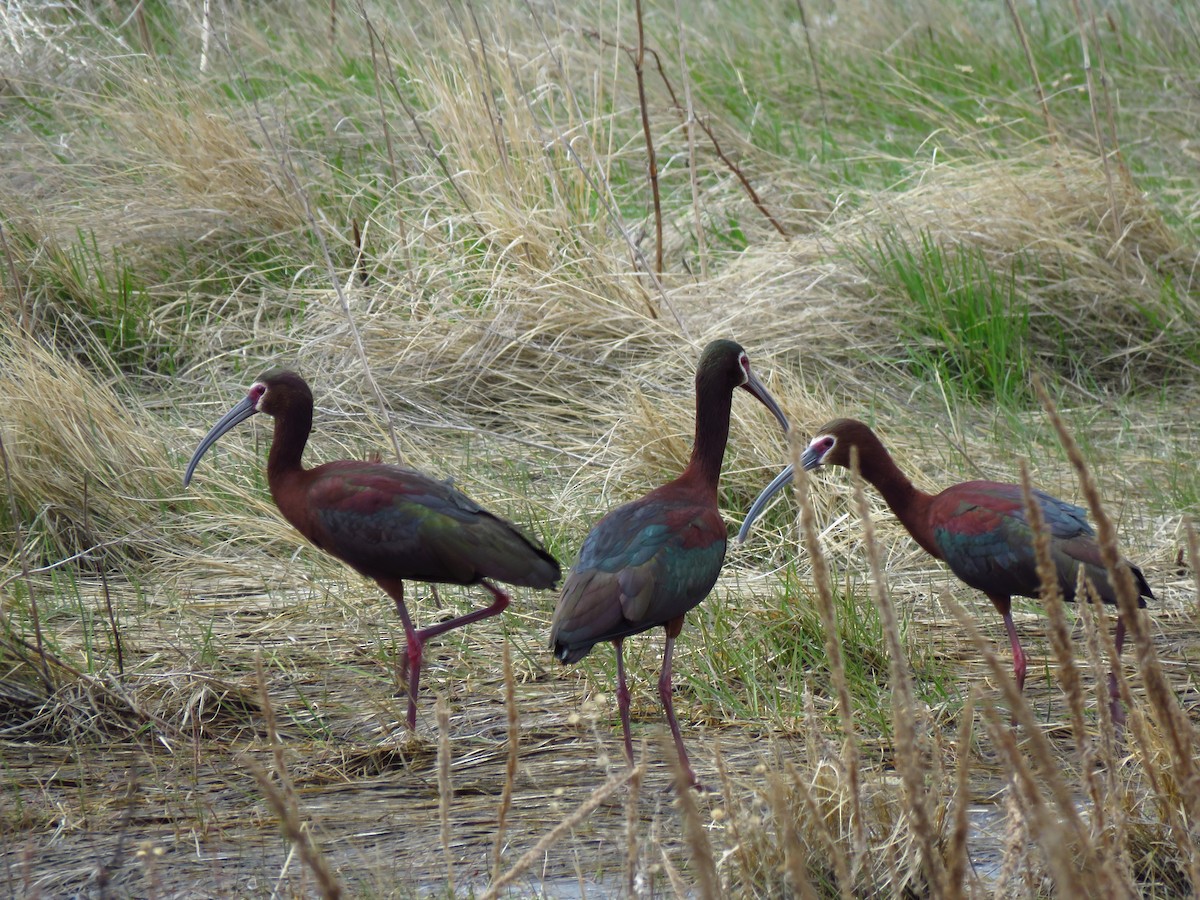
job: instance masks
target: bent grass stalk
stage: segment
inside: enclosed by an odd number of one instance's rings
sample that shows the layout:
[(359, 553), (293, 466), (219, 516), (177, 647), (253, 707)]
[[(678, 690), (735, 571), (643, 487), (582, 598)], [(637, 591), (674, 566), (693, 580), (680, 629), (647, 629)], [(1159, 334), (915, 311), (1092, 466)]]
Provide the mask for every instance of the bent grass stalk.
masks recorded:
[(515, 680), (512, 665), (510, 645), (506, 637), (502, 645), (502, 661), (507, 730), (507, 748), (505, 774), (497, 816), (496, 833), (494, 838), (492, 876), (493, 880), (499, 877), (505, 830), (508, 816), (512, 806), (512, 801), (518, 767), (520, 739), (520, 725), (515, 693)]
[(286, 765), (283, 743), (279, 739), (276, 720), (265, 677), (261, 649), (255, 651), (255, 677), (272, 754), (276, 784), (264, 768), (252, 757), (247, 756), (245, 761), (273, 811), (287, 840), (299, 851), (301, 859), (313, 872), (322, 897), (328, 900), (339, 900), (343, 892), (343, 888), (309, 829), (303, 823), (293, 783)]
[(438, 785), (440, 834), (446, 869), (447, 886), (450, 897), (454, 895), (454, 864), (451, 839), (450, 810), (453, 799), (453, 791), (450, 774), (452, 756), (449, 732), (449, 705), (444, 695), (439, 693), (436, 700), (436, 718), (438, 730), (437, 769), (437, 781)]
[[(816, 519), (809, 496), (809, 477), (800, 461), (801, 448), (799, 442), (792, 440), (795, 492), (800, 511), (802, 542), (810, 558), (831, 677), (834, 685), (843, 737), (841, 761), (852, 808), (852, 829), (851, 860), (848, 872), (839, 872), (839, 881), (844, 894), (849, 891), (866, 847), (866, 834), (861, 795), (861, 778), (858, 749), (851, 697), (847, 682), (828, 566), (820, 542)], [(842, 862), (841, 855), (834, 853), (835, 862)]]
[(905, 789), (907, 810), (912, 819), (914, 832), (921, 850), (926, 875), (937, 893), (944, 893), (946, 882), (945, 862), (938, 850), (938, 841), (924, 785), (926, 774), (916, 736), (916, 707), (910, 671), (902, 646), (898, 619), (885, 582), (879, 548), (859, 466), (857, 448), (852, 448), (850, 463), (855, 505), (863, 530), (864, 542), (871, 574), (871, 595), (879, 611), (888, 649), (890, 679), (893, 695), (893, 719), (897, 748), (897, 763)]

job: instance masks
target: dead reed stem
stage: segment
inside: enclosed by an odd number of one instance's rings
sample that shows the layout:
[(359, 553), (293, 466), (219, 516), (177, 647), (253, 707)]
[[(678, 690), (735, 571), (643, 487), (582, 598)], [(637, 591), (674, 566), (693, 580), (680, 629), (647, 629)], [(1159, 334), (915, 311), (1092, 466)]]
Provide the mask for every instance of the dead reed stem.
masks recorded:
[[(1040, 597), (1049, 619), (1049, 637), (1059, 662), (1058, 677), (1068, 701), (1074, 735), (1080, 752), (1084, 751), (1089, 741), (1085, 726), (1083, 698), (1079, 673), (1074, 661), (1064, 603), (1058, 581), (1057, 569), (1051, 556), (1050, 535), (1046, 527), (1042, 507), (1035, 501), (1027, 463), (1023, 458), (1020, 463), (1020, 481), (1026, 517), (1032, 533), (1040, 591)], [(1086, 772), (1086, 760), (1081, 760)]]
[[(1041, 598), (1049, 619), (1049, 637), (1058, 661), (1058, 678), (1067, 699), (1079, 762), (1079, 769), (1084, 789), (1092, 802), (1092, 834), (1099, 837), (1101, 843), (1097, 855), (1114, 884), (1119, 882), (1115, 869), (1121, 865), (1115, 854), (1106, 820), (1106, 802), (1096, 767), (1093, 741), (1086, 728), (1084, 692), (1079, 668), (1075, 662), (1062, 592), (1059, 588), (1057, 569), (1051, 556), (1050, 534), (1046, 526), (1041, 506), (1035, 500), (1027, 463), (1022, 459), (1020, 469), (1022, 491), (1027, 518), (1033, 534)], [(1114, 728), (1109, 697), (1099, 695), (1107, 682), (1100, 663), (1095, 669), (1101, 733), (1111, 737)], [(1087, 621), (1092, 624), (1093, 603), (1102, 605), (1080, 567), (1076, 595)], [(1095, 660), (1099, 663), (1099, 643), (1097, 639)], [(1114, 666), (1119, 665), (1114, 655)], [(1092, 637), (1097, 638), (1093, 627)]]
[(838, 705), (839, 717), (843, 735), (842, 764), (851, 801), (852, 833), (850, 876), (842, 887), (843, 891), (848, 890), (861, 863), (861, 856), (866, 847), (866, 832), (861, 797), (861, 777), (857, 738), (850, 692), (846, 676), (828, 566), (820, 541), (816, 518), (809, 495), (809, 477), (800, 461), (801, 443), (793, 439), (791, 449), (795, 474), (793, 479), (800, 515), (803, 545), (809, 556), (825, 642), (825, 648)]
[[(988, 705), (983, 708), (984, 721), (993, 745), (1003, 761), (1003, 767), (1008, 776), (1010, 793), (1019, 817), (1031, 840), (1037, 845), (1058, 889), (1066, 896), (1103, 896), (1093, 891), (1087, 892), (1082, 882), (1074, 851), (1087, 847), (1086, 833), (1050, 813), (1038, 781), (1027, 759), (1018, 746), (1016, 729), (1004, 723), (994, 706)], [(1020, 853), (1015, 847), (1012, 852)]]
[[(1082, 872), (1098, 877), (1110, 870), (1103, 861), (1098, 859), (1074, 802), (1074, 797), (1063, 776), (1050, 743), (1034, 717), (1032, 710), (1019, 691), (1010, 671), (998, 658), (990, 642), (980, 632), (973, 618), (949, 593), (944, 593), (943, 600), (990, 670), (1023, 734), (1029, 759), (1036, 765), (1041, 781), (1040, 785), (1016, 744), (1016, 728), (1002, 728), (992, 723), (995, 713), (991, 706), (985, 708), (990, 733), (998, 751), (1009, 757), (1006, 767), (1014, 776), (1014, 783), (1021, 796), (1023, 807), (1029, 815), (1032, 834), (1039, 841), (1060, 885), (1076, 884), (1081, 876), (1065, 863), (1072, 857), (1068, 850), (1076, 847)], [(1047, 794), (1055, 809), (1054, 817), (1045, 812)], [(1064, 836), (1064, 831), (1070, 832), (1070, 841)]]
[[(1102, 164), (1105, 176), (1109, 199), (1113, 237), (1113, 254), (1124, 265), (1124, 257), (1115, 252), (1123, 237), (1122, 215), (1118, 205), (1113, 173), (1100, 122), (1098, 107), (1097, 90), (1091, 62), (1089, 40), (1089, 29), (1078, 0), (1072, 0), (1072, 6), (1077, 23), (1094, 137)], [(1108, 104), (1107, 92), (1105, 90), (1104, 103)], [(1101, 77), (1103, 83), (1104, 77), (1102, 72)], [(1112, 152), (1116, 152), (1115, 145)]]
[(804, 0), (796, 0), (798, 10), (805, 38), (808, 53), (820, 106), (823, 124), (828, 132), (830, 126), (825, 97), (821, 79), (820, 64), (816, 52), (811, 30), (809, 26)]
[(612, 777), (597, 789), (573, 812), (540, 838), (533, 847), (524, 853), (504, 875), (494, 881), (483, 895), (483, 900), (494, 900), (498, 895), (499, 891), (517, 879), (566, 834), (584, 820), (614, 792), (623, 785), (632, 780), (635, 775), (640, 779), (644, 774), (644, 767), (639, 765), (625, 770), (620, 774)]
[[(1107, 676), (1110, 672), (1121, 695), (1121, 683), (1124, 679), (1120, 658), (1116, 653), (1115, 644), (1108, 636), (1108, 615), (1102, 600), (1091, 583), (1080, 568), (1076, 596), (1087, 601), (1078, 604), (1079, 617), (1084, 624), (1086, 655), (1093, 674), (1100, 733), (1100, 744), (1106, 757), (1113, 754), (1117, 732), (1111, 711), (1112, 697), (1104, 695), (1108, 692)], [(1111, 666), (1104, 666), (1106, 657), (1111, 661)]]
[(937, 849), (938, 837), (935, 833), (925, 788), (925, 771), (916, 735), (916, 706), (910, 673), (901, 640), (899, 622), (886, 585), (873, 523), (859, 467), (857, 448), (851, 448), (851, 473), (856, 509), (863, 528), (863, 535), (871, 576), (871, 594), (880, 614), (889, 654), (889, 671), (893, 700), (893, 718), (897, 747), (897, 766), (904, 784), (907, 801), (906, 805), (923, 858), (925, 874), (937, 895), (945, 892), (946, 876), (943, 859)]
[(661, 750), (666, 757), (672, 760), (675, 801), (683, 824), (684, 840), (694, 867), (697, 881), (696, 888), (702, 900), (718, 900), (723, 894), (712, 848), (696, 799), (696, 792), (693, 788), (688, 770), (676, 752), (673, 743), (664, 738)]
[(978, 686), (969, 691), (960, 715), (958, 738), (956, 779), (953, 816), (950, 836), (946, 851), (946, 878), (944, 886), (946, 900), (956, 900), (965, 896), (964, 890), (968, 860), (968, 840), (970, 827), (969, 810), (971, 795), (970, 775), (972, 754), (971, 749), (973, 723), (978, 692)]
[(631, 772), (629, 782), (629, 791), (626, 801), (626, 851), (625, 868), (627, 896), (634, 897), (640, 856), (639, 847), (639, 836), (640, 828), (639, 805), (643, 770), (639, 767)]
[(520, 738), (520, 724), (515, 692), (515, 679), (512, 666), (509, 640), (504, 639), (502, 651), (502, 660), (507, 728), (507, 746), (505, 778), (497, 815), (496, 833), (494, 839), (492, 877), (494, 881), (499, 875), (505, 828), (512, 801), (518, 769)]
[(450, 716), (448, 703), (444, 695), (438, 694), (436, 704), (436, 717), (438, 730), (437, 777), (438, 781), (440, 834), (446, 866), (448, 894), (454, 896), (454, 865), (451, 842), (450, 809), (453, 799), (453, 792), (450, 774), (451, 762), (451, 754), (449, 721)]
[(1044, 89), (1038, 71), (1028, 37), (1017, 9), (1014, 0), (1006, 0), (1006, 5), (1015, 27), (1031, 76), (1048, 136), (1052, 147), (1057, 147), (1058, 138), (1053, 119), (1050, 113)]
[(325, 857), (302, 820), (293, 784), (287, 769), (283, 746), (278, 736), (277, 727), (264, 672), (261, 649), (255, 651), (255, 675), (272, 755), (276, 783), (262, 766), (253, 757), (247, 757), (246, 762), (278, 820), (285, 837), (299, 852), (301, 859), (313, 873), (322, 897), (335, 900), (342, 895), (342, 887)]
[[(1099, 838), (1101, 856), (1119, 870), (1121, 879), (1130, 885), (1134, 881), (1129, 865), (1127, 822), (1128, 818), (1126, 805), (1120, 801), (1123, 792), (1118, 777), (1120, 769), (1117, 751), (1123, 737), (1113, 720), (1105, 659), (1111, 659), (1114, 678), (1124, 679), (1114, 643), (1108, 636), (1108, 618), (1102, 601), (1091, 582), (1086, 579), (1081, 568), (1076, 596), (1087, 599), (1078, 606), (1084, 624), (1086, 652), (1093, 675), (1097, 705), (1099, 740), (1087, 743), (1088, 751), (1080, 753), (1081, 774), (1092, 805), (1092, 831)], [(1107, 644), (1108, 654), (1101, 648), (1102, 636)]]
[[(1138, 590), (1131, 572), (1119, 553), (1116, 531), (1101, 503), (1098, 489), (1089, 467), (1040, 380), (1035, 380), (1034, 386), (1079, 479), (1081, 488), (1095, 524), (1102, 558), (1110, 581), (1117, 595), (1119, 611), (1137, 651), (1138, 664), (1148, 696), (1168, 739), (1182, 799), (1187, 808), (1190, 822), (1200, 821), (1200, 787), (1194, 758), (1195, 734), (1190, 721), (1181, 709), (1161, 666), (1150, 635), (1145, 615), (1138, 605)], [(1191, 836), (1180, 845), (1197, 849)]]
[[(795, 892), (804, 900), (816, 900), (817, 895), (808, 877), (806, 855), (798, 834), (796, 812), (789, 803), (787, 786), (779, 773), (771, 773), (768, 779), (768, 801), (774, 815), (784, 853), (783, 869)], [(828, 834), (823, 822), (817, 817), (813, 825)], [(805, 803), (810, 816), (812, 803), (806, 791)], [(798, 783), (799, 775), (789, 765), (794, 783)], [(832, 849), (832, 858), (836, 859), (840, 856), (835, 845)], [(846, 896), (847, 890), (843, 889), (842, 894)]]

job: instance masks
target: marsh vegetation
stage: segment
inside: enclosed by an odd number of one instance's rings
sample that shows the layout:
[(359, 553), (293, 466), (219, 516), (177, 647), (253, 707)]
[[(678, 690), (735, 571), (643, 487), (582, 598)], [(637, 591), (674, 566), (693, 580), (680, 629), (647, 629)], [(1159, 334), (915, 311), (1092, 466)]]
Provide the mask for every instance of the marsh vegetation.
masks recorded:
[[(13, 897), (480, 896), (1194, 896), (1199, 884), (1197, 543), (1189, 525), (1200, 504), (1200, 206), (1200, 18), (1188, 3), (788, 2), (200, 3), (8, 3), (0, 20), (0, 748), (0, 893)], [(990, 604), (917, 549), (877, 497), (825, 474), (770, 509), (685, 626), (675, 653), (676, 708), (704, 794), (677, 793), (656, 692), (661, 631), (626, 643), (640, 767), (625, 768), (610, 651), (562, 668), (545, 645), (555, 594), (519, 589), (508, 612), (429, 643), (416, 733), (404, 727), (403, 630), (379, 588), (305, 543), (277, 514), (264, 483), (268, 420), (225, 437), (184, 491), (181, 471), (200, 437), (263, 370), (283, 364), (304, 374), (318, 405), (307, 462), (379, 455), (445, 478), (541, 540), (567, 566), (598, 515), (679, 473), (691, 448), (695, 358), (713, 337), (737, 339), (801, 436), (838, 414), (868, 420), (924, 489), (977, 477), (1017, 481), (1023, 463), (1037, 486), (1105, 516), (1156, 592), (1122, 659), (1129, 723), (1119, 737), (1105, 714), (1111, 617), (1029, 601), (1015, 607), (1030, 666), (1024, 699), (1014, 693), (1004, 631)], [(720, 503), (731, 528), (793, 450), (758, 403), (735, 402)], [(408, 597), (415, 619), (436, 622), (481, 604), (477, 590), (416, 585)]]

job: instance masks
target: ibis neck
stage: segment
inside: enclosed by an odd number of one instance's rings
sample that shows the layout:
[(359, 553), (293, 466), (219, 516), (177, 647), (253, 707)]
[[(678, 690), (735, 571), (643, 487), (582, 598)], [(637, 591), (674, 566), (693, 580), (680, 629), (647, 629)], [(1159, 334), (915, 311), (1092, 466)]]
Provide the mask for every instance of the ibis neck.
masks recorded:
[(729, 435), (732, 404), (732, 390), (705, 390), (701, 387), (697, 392), (694, 444), (687, 471), (716, 493)]
[(943, 558), (934, 541), (928, 522), (929, 507), (933, 496), (917, 488), (896, 464), (881, 442), (864, 447), (859, 446), (861, 476), (876, 488), (888, 506), (915, 540), (928, 552), (936, 558)]
[(273, 441), (269, 453), (267, 470), (269, 483), (287, 474), (302, 471), (302, 455), (312, 427), (312, 409), (291, 409), (275, 417)]

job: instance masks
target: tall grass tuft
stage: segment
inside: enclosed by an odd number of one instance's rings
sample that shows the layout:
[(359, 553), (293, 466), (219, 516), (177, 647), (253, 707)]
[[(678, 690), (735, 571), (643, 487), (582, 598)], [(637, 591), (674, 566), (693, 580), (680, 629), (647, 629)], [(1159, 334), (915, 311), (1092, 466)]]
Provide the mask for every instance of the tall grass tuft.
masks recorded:
[(860, 262), (883, 291), (897, 295), (896, 318), (901, 350), (914, 377), (940, 385), (955, 405), (995, 402), (1003, 408), (1018, 408), (1027, 401), (1029, 373), (1032, 363), (1030, 340), (1030, 303), (1022, 286), (1028, 274), (1024, 258), (1016, 256), (999, 272), (980, 250), (939, 243), (930, 232), (922, 230), (911, 245), (894, 231), (883, 234), (869, 250), (864, 250)]

